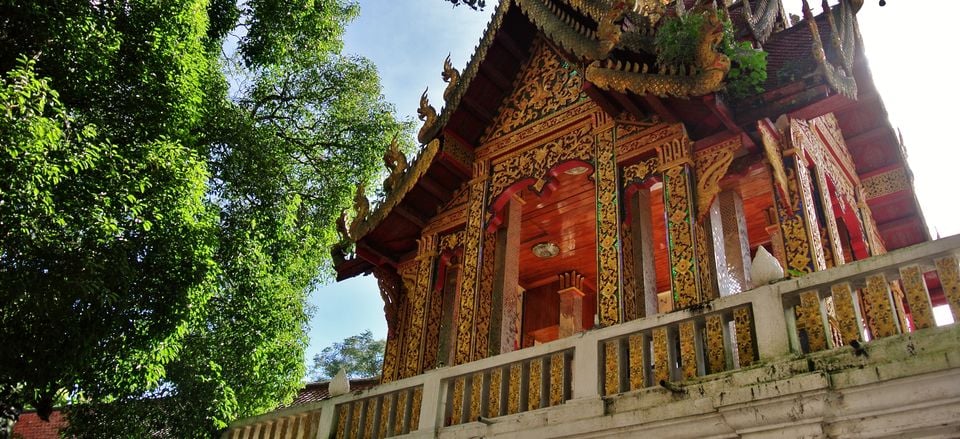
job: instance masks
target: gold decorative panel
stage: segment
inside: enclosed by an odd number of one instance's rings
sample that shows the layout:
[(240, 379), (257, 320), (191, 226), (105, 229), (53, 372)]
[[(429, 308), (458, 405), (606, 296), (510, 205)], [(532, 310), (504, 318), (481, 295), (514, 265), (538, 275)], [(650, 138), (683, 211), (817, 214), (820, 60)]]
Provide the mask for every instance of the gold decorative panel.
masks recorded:
[[(437, 285), (430, 288), (427, 293), (428, 300), (427, 317), (424, 323), (425, 327), (424, 330), (425, 334), (423, 360), (421, 370), (428, 370), (439, 366), (438, 361), (440, 346), (440, 333), (443, 310), (443, 285)], [(458, 246), (457, 242), (451, 242), (450, 237), (456, 237), (461, 235), (458, 233), (445, 235), (440, 241), (440, 250), (449, 250)], [(435, 271), (433, 261), (437, 258), (432, 258), (430, 267), (431, 273)]]
[(548, 171), (558, 164), (571, 160), (580, 160), (593, 163), (595, 138), (591, 134), (592, 127), (588, 124), (584, 124), (552, 140), (509, 156), (492, 164), (493, 174), (490, 190), (491, 200), (502, 194), (504, 190), (521, 180), (528, 179), (537, 180), (532, 186), (539, 193), (547, 182)]
[(549, 364), (550, 370), (550, 383), (549, 406), (555, 406), (561, 404), (564, 400), (565, 376), (565, 353), (559, 352), (550, 356)]
[(376, 418), (375, 417), (377, 398), (368, 398), (366, 401), (366, 408), (365, 412), (363, 436), (365, 438), (372, 438), (374, 435), (374, 426)]
[(827, 341), (824, 331), (824, 326), (821, 312), (819, 296), (816, 291), (807, 291), (800, 294), (800, 304), (795, 308), (796, 318), (796, 324), (798, 332), (805, 333), (810, 353), (827, 349)]
[(502, 368), (497, 368), (490, 371), (490, 379), (488, 401), (487, 416), (492, 417), (500, 416), (501, 410), (501, 394), (503, 370)]
[(457, 328), (455, 364), (464, 364), (471, 360), (473, 353), (473, 336), (476, 298), (481, 241), (483, 233), (482, 215), (485, 196), (487, 169), (486, 162), (479, 161), (474, 163), (474, 178), (470, 183), (470, 188), (467, 223), (464, 234), (464, 261), (461, 276), (460, 298)]
[(707, 213), (713, 200), (720, 191), (719, 182), (726, 174), (729, 167), (733, 160), (735, 152), (742, 147), (741, 137), (738, 135), (730, 139), (700, 151), (694, 154), (694, 166), (696, 175), (697, 213), (701, 217)]
[(690, 189), (690, 174), (687, 166), (677, 166), (665, 170), (663, 174), (664, 184), (663, 196), (666, 208), (665, 212), (667, 223), (668, 242), (672, 292), (675, 304), (674, 309), (684, 309), (700, 302), (700, 295), (698, 289), (698, 270), (694, 240), (692, 203)]
[(847, 344), (854, 340), (863, 340), (863, 336), (860, 329), (859, 319), (857, 315), (853, 300), (854, 300), (853, 291), (849, 283), (841, 283), (832, 286), (831, 290), (835, 312), (843, 342)]
[(619, 340), (611, 340), (603, 343), (604, 349), (604, 395), (613, 395), (620, 392), (619, 385)]
[(928, 289), (925, 281), (923, 277), (923, 273), (919, 265), (910, 265), (899, 269), (901, 281), (916, 329), (922, 329), (935, 326), (935, 321), (932, 312)]
[(657, 328), (652, 331), (653, 337), (653, 360), (652, 358), (654, 380), (658, 383), (662, 381), (670, 381), (670, 375), (668, 349), (668, 344), (666, 328)]
[(871, 176), (863, 179), (861, 183), (865, 199), (869, 200), (902, 191), (909, 190), (911, 186), (909, 178), (904, 168), (895, 168), (895, 169)]
[(480, 265), (481, 274), (478, 287), (475, 323), (475, 337), (473, 359), (478, 360), (489, 356), (490, 333), (495, 263), (496, 233), (484, 233), (484, 240)]
[(418, 253), (417, 258), (418, 268), (416, 282), (414, 289), (408, 293), (410, 298), (409, 325), (407, 329), (407, 341), (404, 353), (405, 362), (404, 364), (405, 376), (412, 376), (421, 372), (423, 366), (422, 361), (424, 357), (423, 348), (427, 301), (430, 290), (436, 252), (436, 235), (427, 235), (418, 240)]
[(377, 437), (382, 438), (388, 437), (389, 429), (389, 417), (395, 396), (391, 393), (383, 396), (381, 406), (379, 421), (379, 426), (377, 434)]
[(414, 431), (418, 429), (421, 409), (423, 391), (421, 387), (417, 387), (412, 390), (411, 405), (411, 411), (409, 427), (408, 426), (409, 431)]
[(337, 405), (337, 417), (336, 438), (343, 438), (347, 436), (348, 426), (349, 419), (350, 407), (349, 403)]
[(522, 372), (522, 364), (518, 363), (510, 364), (509, 371), (509, 377), (507, 397), (507, 414), (512, 414), (519, 413), (520, 409), (521, 376)]
[(721, 316), (717, 314), (711, 314), (706, 317), (706, 328), (707, 366), (709, 369), (708, 373), (717, 373), (726, 370), (723, 328), (723, 320)]
[(540, 408), (541, 400), (541, 387), (543, 375), (542, 359), (538, 358), (533, 360), (529, 363), (528, 391), (527, 410), (535, 410)]
[(612, 128), (597, 134), (596, 145), (596, 170), (593, 176), (596, 183), (597, 217), (597, 258), (598, 264), (597, 295), (599, 319), (601, 326), (608, 326), (620, 323), (619, 270), (619, 210), (614, 138), (616, 134)]
[(462, 423), (463, 407), (465, 388), (465, 384), (466, 376), (460, 376), (455, 378), (454, 379), (454, 384), (452, 401), (450, 417), (451, 417), (451, 425), (456, 425)]
[(649, 178), (655, 176), (659, 167), (659, 159), (655, 157), (643, 161), (626, 166), (623, 168), (621, 180), (622, 180), (624, 188), (632, 184), (642, 183)]
[(503, 102), (497, 112), (497, 116), (491, 124), (490, 130), (482, 142), (502, 136), (534, 121), (539, 120), (587, 97), (582, 90), (583, 80), (581, 74), (550, 47), (544, 39), (538, 39), (534, 44), (533, 52), (516, 83), (516, 88)]
[(738, 347), (738, 354), (740, 362), (740, 367), (746, 367), (758, 360), (757, 354), (755, 349), (754, 340), (752, 309), (747, 305), (734, 310), (734, 321), (736, 336)]
[(355, 438), (359, 437), (361, 422), (361, 413), (363, 406), (363, 401), (356, 401), (351, 404), (352, 410), (350, 424), (350, 437)]
[(394, 424), (394, 431), (393, 435), (399, 435), (403, 434), (404, 422), (408, 400), (408, 396), (406, 392), (396, 393), (397, 402), (396, 400), (396, 406)]
[(477, 420), (482, 415), (481, 410), (482, 406), (483, 376), (483, 372), (477, 372), (472, 375), (470, 408), (469, 421)]
[(949, 256), (935, 260), (938, 275), (946, 298), (954, 317), (955, 321), (960, 321), (960, 271), (958, 271), (958, 262), (957, 257), (953, 256)]
[(891, 298), (889, 286), (883, 273), (867, 277), (866, 286), (863, 291), (863, 296), (865, 316), (872, 338), (876, 339), (897, 334), (898, 330), (891, 302)]
[(684, 379), (689, 379), (697, 377), (697, 367), (695, 329), (695, 325), (693, 321), (680, 322), (679, 328), (680, 340), (680, 356), (682, 365), (682, 369)]
[(629, 375), (630, 390), (637, 390), (645, 387), (645, 382), (646, 374), (644, 369), (645, 345), (642, 334), (634, 334), (628, 337), (629, 363), (628, 367)]
[(623, 321), (630, 321), (640, 317), (637, 307), (638, 294), (642, 296), (642, 290), (637, 284), (635, 273), (635, 258), (633, 244), (634, 235), (629, 223), (625, 222), (621, 225), (621, 245), (622, 249), (621, 262), (623, 313)]

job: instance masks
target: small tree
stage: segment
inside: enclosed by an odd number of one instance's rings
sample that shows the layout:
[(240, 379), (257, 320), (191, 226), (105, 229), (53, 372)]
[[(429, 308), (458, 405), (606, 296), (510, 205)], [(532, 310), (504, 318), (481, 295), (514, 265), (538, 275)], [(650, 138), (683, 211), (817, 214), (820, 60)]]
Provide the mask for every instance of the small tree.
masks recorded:
[(342, 367), (349, 378), (365, 378), (377, 376), (381, 373), (386, 340), (384, 339), (374, 340), (371, 330), (366, 330), (360, 334), (349, 337), (323, 349), (320, 354), (314, 356), (310, 374), (314, 380), (331, 379)]

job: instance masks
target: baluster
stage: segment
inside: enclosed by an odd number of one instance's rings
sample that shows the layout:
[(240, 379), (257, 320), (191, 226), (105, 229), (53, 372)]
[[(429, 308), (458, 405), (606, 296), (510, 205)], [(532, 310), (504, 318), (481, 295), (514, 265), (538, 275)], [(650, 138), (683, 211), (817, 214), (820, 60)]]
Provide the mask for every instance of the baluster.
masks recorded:
[(645, 372), (644, 361), (646, 345), (643, 334), (634, 334), (629, 336), (628, 340), (629, 352), (629, 390), (635, 390), (640, 389), (645, 387), (646, 376)]
[(507, 401), (507, 414), (512, 414), (519, 413), (521, 401), (521, 385), (522, 363), (515, 363), (510, 365), (509, 372), (508, 392)]
[(362, 401), (355, 401), (350, 404), (352, 408), (350, 418), (350, 438), (355, 439), (360, 438), (360, 430), (362, 413), (363, 409), (363, 405)]
[(753, 320), (752, 310), (749, 304), (734, 310), (734, 317), (736, 336), (738, 348), (739, 365), (741, 368), (751, 365), (758, 360), (754, 341)]
[(717, 373), (726, 370), (724, 341), (723, 332), (723, 320), (720, 314), (712, 314), (706, 317), (706, 326), (707, 364), (708, 373)]
[(410, 412), (409, 419), (410, 417), (408, 431), (415, 431), (419, 429), (419, 423), (423, 393), (423, 388), (418, 386), (413, 389), (411, 397)]
[(860, 318), (855, 308), (853, 291), (849, 282), (836, 284), (831, 287), (831, 292), (836, 313), (839, 322), (840, 330), (844, 343), (849, 343), (854, 340), (864, 340), (860, 322)]
[(655, 381), (658, 383), (662, 381), (670, 381), (670, 365), (668, 355), (668, 344), (666, 328), (661, 327), (653, 330), (653, 365), (654, 370), (653, 373)]
[(348, 426), (350, 407), (350, 403), (344, 403), (337, 406), (337, 417), (338, 417), (336, 433), (336, 438), (340, 439), (348, 436)]
[(619, 366), (620, 362), (619, 357), (619, 340), (609, 340), (604, 342), (604, 395), (609, 396), (620, 392), (619, 384)]
[(471, 384), (471, 391), (470, 408), (469, 421), (475, 421), (484, 414), (481, 412), (483, 396), (483, 388), (484, 372), (477, 372), (472, 375)]
[(459, 376), (454, 379), (452, 403), (450, 410), (451, 425), (456, 425), (463, 422), (462, 418), (465, 387), (465, 376)]
[(807, 341), (806, 352), (816, 352), (824, 350), (828, 347), (826, 337), (824, 331), (824, 326), (819, 294), (817, 291), (808, 291), (800, 293), (800, 303), (795, 309), (798, 334), (801, 331), (805, 332)]
[(949, 256), (942, 258), (936, 259), (935, 263), (944, 294), (947, 300), (955, 321), (960, 321), (960, 272), (958, 272), (958, 261), (956, 256)]
[(864, 298), (867, 321), (871, 336), (875, 339), (889, 336), (897, 334), (898, 329), (891, 301), (891, 295), (889, 287), (884, 274), (878, 274), (867, 277), (866, 284), (864, 291)]
[(566, 356), (564, 352), (559, 352), (550, 356), (549, 391), (549, 406), (554, 406), (559, 405), (564, 402), (565, 376), (565, 360)]
[(394, 414), (394, 435), (399, 435), (404, 434), (405, 424), (407, 413), (408, 393), (404, 391), (398, 391), (396, 394), (396, 408)]
[(487, 416), (492, 417), (496, 417), (501, 415), (502, 411), (501, 405), (503, 388), (503, 379), (502, 381), (503, 370), (500, 366), (490, 371), (490, 380), (488, 396), (488, 401)]
[(541, 407), (542, 391), (542, 380), (543, 376), (542, 369), (542, 358), (537, 358), (530, 361), (529, 366), (528, 391), (527, 396), (528, 400), (527, 407), (528, 410), (535, 410)]
[(395, 404), (394, 406), (395, 399), (394, 394), (390, 393), (383, 396), (382, 398), (380, 412), (380, 420), (377, 437), (384, 438), (390, 435), (389, 426), (393, 425), (395, 421)]
[(911, 313), (913, 323), (916, 329), (922, 329), (935, 326), (935, 321), (932, 312), (932, 308), (926, 283), (923, 277), (923, 271), (919, 265), (915, 264), (899, 268), (899, 270), (903, 287)]
[(695, 328), (694, 321), (689, 320), (679, 323), (681, 371), (684, 380), (697, 377), (697, 366), (695, 332)]

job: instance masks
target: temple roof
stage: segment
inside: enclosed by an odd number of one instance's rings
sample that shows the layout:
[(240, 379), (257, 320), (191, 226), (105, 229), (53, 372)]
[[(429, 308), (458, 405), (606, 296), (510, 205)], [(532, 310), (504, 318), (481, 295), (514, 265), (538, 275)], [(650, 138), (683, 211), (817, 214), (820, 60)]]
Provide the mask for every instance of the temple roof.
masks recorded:
[[(604, 0), (501, 0), (467, 66), (460, 73), (446, 62), (443, 78), (448, 81), (443, 108), (437, 113), (425, 92), (418, 111), (424, 123), (417, 136), (424, 147), (410, 166), (397, 172), (392, 191), (369, 212), (363, 212), (350, 228), (349, 239), (355, 242), (355, 258), (336, 258), (337, 279), (349, 278), (384, 264), (393, 266), (413, 255), (420, 233), (443, 207), (455, 204), (462, 185), (472, 176), (473, 155), (528, 58), (537, 35), (541, 35), (585, 76), (584, 91), (610, 115), (627, 113), (641, 120), (653, 117), (668, 123), (683, 122), (694, 141), (742, 133), (754, 141), (744, 143), (749, 150), (757, 151), (756, 120), (767, 118), (773, 120), (783, 114), (807, 119), (835, 112), (860, 176), (900, 168), (911, 179), (901, 144), (889, 123), (866, 64), (856, 22), (857, 1), (843, 0), (828, 13), (805, 11), (805, 18), (790, 26), (779, 0), (739, 1), (726, 8), (738, 39), (752, 41), (767, 52), (767, 79), (764, 93), (733, 100), (722, 94), (728, 61), (705, 36), (696, 61), (688, 66), (657, 66), (653, 40), (659, 18), (671, 14), (705, 13), (710, 7), (695, 7), (696, 1), (673, 3), (659, 10), (624, 8), (624, 3)], [(890, 250), (930, 239), (911, 186), (868, 203), (876, 212), (878, 227)]]

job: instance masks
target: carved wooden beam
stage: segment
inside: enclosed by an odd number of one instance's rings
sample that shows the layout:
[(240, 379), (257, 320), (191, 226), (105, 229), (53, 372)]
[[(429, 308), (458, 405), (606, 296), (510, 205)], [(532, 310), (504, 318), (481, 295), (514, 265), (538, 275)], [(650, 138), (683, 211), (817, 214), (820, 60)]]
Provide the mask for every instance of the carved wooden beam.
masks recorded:
[(428, 175), (424, 175), (420, 180), (418, 184), (420, 186), (427, 192), (441, 202), (447, 202), (452, 196), (452, 190), (445, 189), (432, 180)]
[(588, 82), (584, 82), (583, 89), (590, 98), (595, 102), (609, 115), (616, 116), (621, 112), (621, 108), (615, 103), (609, 99), (609, 94)]
[(395, 212), (401, 217), (414, 225), (418, 228), (423, 228), (427, 222), (417, 214), (408, 210), (405, 206), (399, 205), (392, 210)]
[(741, 132), (742, 130), (734, 121), (734, 117), (732, 112), (728, 106), (714, 94), (703, 96), (703, 101), (710, 110), (723, 124), (727, 129), (733, 132)]
[(646, 104), (653, 112), (660, 116), (661, 120), (670, 124), (679, 122), (680, 120), (666, 105), (661, 98), (651, 94), (645, 94), (643, 97)]

